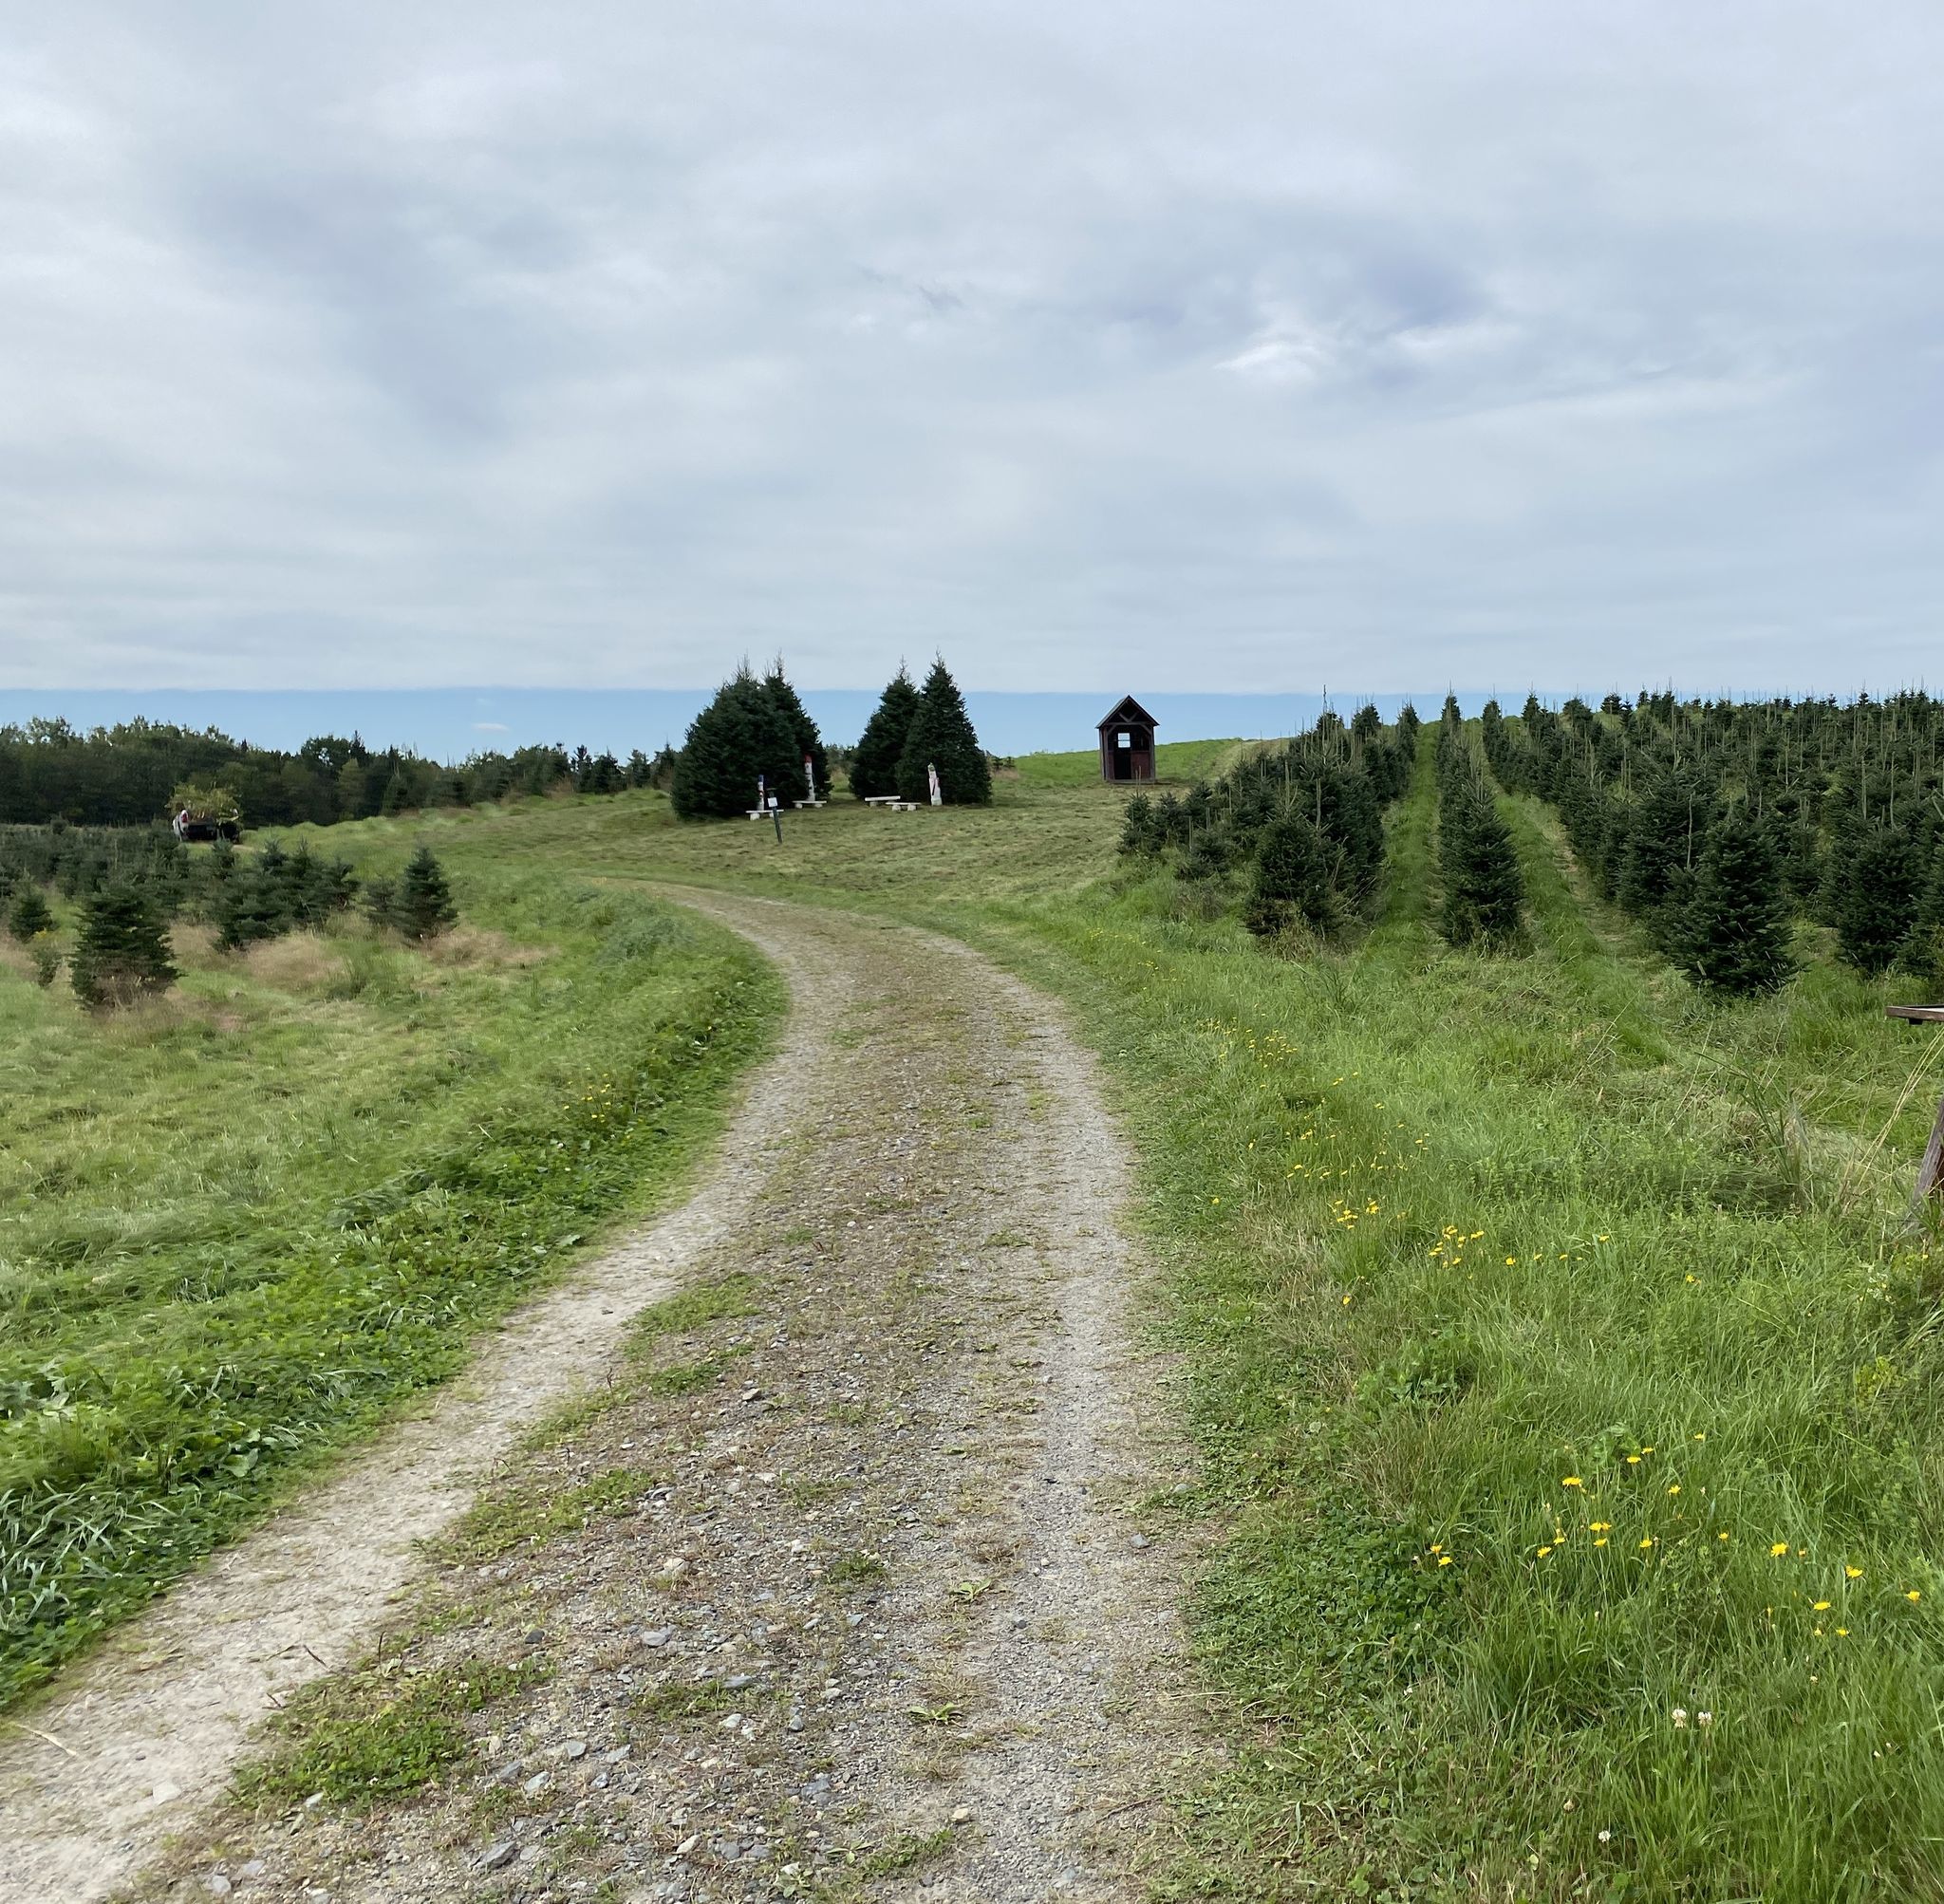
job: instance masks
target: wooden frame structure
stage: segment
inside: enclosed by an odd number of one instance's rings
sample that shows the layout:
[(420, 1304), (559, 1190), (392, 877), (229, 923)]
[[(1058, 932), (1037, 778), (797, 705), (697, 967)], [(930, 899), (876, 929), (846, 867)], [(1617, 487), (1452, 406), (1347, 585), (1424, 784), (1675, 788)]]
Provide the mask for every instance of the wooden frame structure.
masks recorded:
[(1110, 784), (1150, 783), (1156, 778), (1154, 733), (1158, 723), (1131, 696), (1124, 697), (1097, 726), (1102, 779)]
[[(1928, 1197), (1944, 1193), (1944, 1100), (1940, 1100), (1937, 1115), (1917, 1175), (1916, 1197), (1919, 1205)], [(1910, 1021), (1944, 1024), (1944, 1005), (1921, 1006), (1893, 1006), (1886, 1007), (1887, 1017)]]

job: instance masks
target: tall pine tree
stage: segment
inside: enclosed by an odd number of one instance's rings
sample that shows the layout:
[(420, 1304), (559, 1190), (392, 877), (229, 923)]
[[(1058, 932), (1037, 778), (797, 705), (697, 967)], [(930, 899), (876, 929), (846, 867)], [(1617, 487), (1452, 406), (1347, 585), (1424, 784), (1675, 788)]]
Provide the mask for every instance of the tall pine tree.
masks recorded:
[(1744, 804), (1710, 827), (1701, 857), (1683, 935), (1686, 967), (1699, 985), (1723, 994), (1743, 996), (1774, 991), (1797, 969), (1790, 951), (1790, 913), (1785, 874), (1768, 831)]
[(672, 778), (670, 795), (675, 814), (683, 819), (736, 816), (756, 807), (759, 775), (770, 792), (785, 802), (806, 797), (797, 737), (776, 701), (745, 666), (720, 687), (712, 702), (690, 726)]
[(1519, 952), (1526, 947), (1523, 923), (1523, 883), (1512, 837), (1468, 748), (1451, 743), (1444, 764), (1439, 804), (1439, 862), (1444, 891), (1442, 930), (1451, 945), (1495, 952)]
[(830, 785), (827, 752), (816, 723), (804, 706), (795, 690), (784, 676), (782, 659), (778, 656), (763, 683), (764, 690), (793, 733), (799, 768), (804, 757), (809, 757), (818, 796), (827, 796)]
[(423, 941), (435, 938), (457, 921), (458, 913), (443, 868), (428, 846), (421, 844), (408, 862), (388, 907), (388, 922), (404, 937)]
[(860, 800), (895, 794), (898, 790), (898, 766), (919, 707), (920, 695), (903, 663), (888, 686), (853, 751), (848, 775), (851, 793)]
[(905, 800), (928, 801), (928, 768), (937, 769), (943, 801), (947, 804), (991, 804), (992, 791), (989, 764), (968, 716), (960, 691), (941, 658), (928, 673), (897, 770), (897, 790)]

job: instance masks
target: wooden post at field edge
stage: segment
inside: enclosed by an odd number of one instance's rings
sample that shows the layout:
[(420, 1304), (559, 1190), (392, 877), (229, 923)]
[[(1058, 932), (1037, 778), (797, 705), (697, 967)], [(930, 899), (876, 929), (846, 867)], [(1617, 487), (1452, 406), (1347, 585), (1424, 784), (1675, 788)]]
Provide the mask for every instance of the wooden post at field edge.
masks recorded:
[[(1940, 1101), (1938, 1111), (1917, 1175), (1916, 1199), (1919, 1204), (1928, 1196), (1944, 1191), (1944, 1101)], [(1944, 1005), (1923, 1006), (1892, 1006), (1885, 1007), (1887, 1016), (1905, 1020), (1944, 1024)]]

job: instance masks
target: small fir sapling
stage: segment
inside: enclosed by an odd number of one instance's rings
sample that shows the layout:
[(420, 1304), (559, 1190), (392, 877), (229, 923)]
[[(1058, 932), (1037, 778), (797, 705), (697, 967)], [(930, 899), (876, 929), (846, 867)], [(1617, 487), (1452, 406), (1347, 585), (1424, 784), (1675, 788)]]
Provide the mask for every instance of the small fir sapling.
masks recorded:
[(178, 976), (171, 961), (159, 916), (148, 898), (133, 886), (118, 883), (103, 887), (84, 907), (70, 965), (73, 989), (84, 1004), (92, 1010), (131, 1002), (138, 998), (166, 990)]
[(8, 913), (8, 928), (11, 937), (23, 944), (52, 929), (53, 922), (51, 911), (39, 886), (32, 881), (24, 879), (20, 882)]
[(458, 913), (444, 871), (428, 846), (421, 845), (407, 864), (391, 905), (389, 921), (403, 937), (422, 941), (434, 939), (458, 921)]

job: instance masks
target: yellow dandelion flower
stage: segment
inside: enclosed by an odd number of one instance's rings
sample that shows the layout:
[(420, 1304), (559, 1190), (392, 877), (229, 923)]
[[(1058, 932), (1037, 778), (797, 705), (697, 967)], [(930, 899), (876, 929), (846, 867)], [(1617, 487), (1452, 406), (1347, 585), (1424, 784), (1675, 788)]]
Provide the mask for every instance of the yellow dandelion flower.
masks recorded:
[(1652, 1548), (1655, 1543), (1654, 1537), (1649, 1536), (1642, 1539), (1638, 1544), (1640, 1549), (1644, 1550)]
[(1543, 1559), (1549, 1556), (1554, 1550), (1551, 1545), (1541, 1545), (1537, 1550), (1537, 1558)]
[(1719, 1531), (1717, 1535), (1718, 1540), (1725, 1542), (1729, 1540), (1730, 1537), (1729, 1531), (1725, 1529)]
[(1788, 1551), (1787, 1543), (1785, 1541), (1773, 1543), (1769, 1551), (1772, 1558), (1785, 1557)]
[(1449, 1556), (1441, 1556), (1438, 1560), (1439, 1567), (1446, 1567), (1452, 1564), (1452, 1557)]
[(1854, 1580), (1861, 1577), (1863, 1572), (1861, 1568), (1852, 1565), (1845, 1565), (1844, 1571), (1846, 1578)]
[(1921, 1596), (1919, 1590), (1908, 1590), (1904, 1596), (1910, 1602), (1915, 1603), (1920, 1600)]
[(1669, 1485), (1666, 1491), (1671, 1496), (1677, 1495), (1682, 1491), (1679, 1483)]
[(1561, 1478), (1561, 1487), (1578, 1488), (1583, 1485), (1581, 1478), (1576, 1475), (1571, 1475)]
[(1838, 1626), (1835, 1630), (1836, 1635), (1844, 1637), (1849, 1636), (1849, 1629)]
[(1431, 1554), (1436, 1555), (1444, 1551), (1442, 1543), (1431, 1543), (1429, 1550)]
[(1827, 1600), (1820, 1600), (1812, 1604), (1812, 1611), (1819, 1613), (1828, 1611), (1832, 1603)]
[(1637, 1454), (1630, 1454), (1627, 1458), (1628, 1465), (1638, 1465), (1642, 1457)]
[(1603, 1547), (1607, 1545), (1609, 1540), (1604, 1537), (1599, 1537), (1595, 1540), (1593, 1543), (1596, 1548)]

